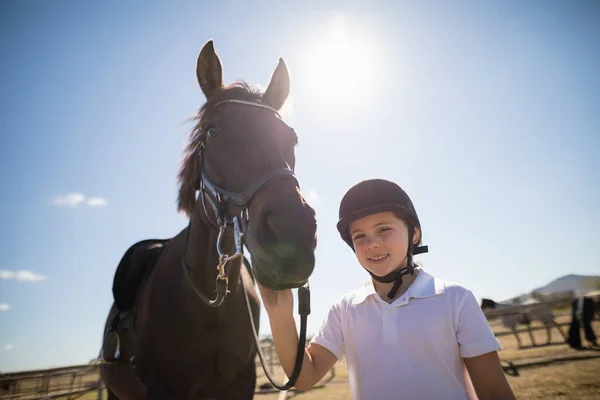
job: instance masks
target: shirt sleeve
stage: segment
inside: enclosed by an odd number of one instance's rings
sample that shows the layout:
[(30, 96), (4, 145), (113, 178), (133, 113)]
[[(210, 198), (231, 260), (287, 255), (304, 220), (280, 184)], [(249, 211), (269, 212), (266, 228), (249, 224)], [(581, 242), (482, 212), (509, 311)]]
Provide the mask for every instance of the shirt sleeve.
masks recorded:
[(461, 357), (466, 358), (475, 357), (489, 352), (501, 350), (503, 348), (493, 333), (489, 324), (474, 295), (470, 290), (466, 290), (459, 304), (458, 310), (458, 326), (456, 334)]
[(335, 303), (330, 309), (326, 318), (322, 323), (316, 335), (312, 338), (310, 343), (315, 343), (324, 347), (330, 351), (336, 356), (339, 361), (344, 355), (344, 342), (341, 319), (341, 310), (340, 303)]

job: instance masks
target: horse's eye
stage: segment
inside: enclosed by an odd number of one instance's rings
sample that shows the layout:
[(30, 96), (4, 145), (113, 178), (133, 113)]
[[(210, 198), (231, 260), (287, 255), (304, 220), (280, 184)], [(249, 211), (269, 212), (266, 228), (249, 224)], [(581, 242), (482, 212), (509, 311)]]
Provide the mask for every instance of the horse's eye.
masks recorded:
[(217, 128), (213, 127), (207, 130), (207, 137), (209, 138), (213, 138), (217, 136), (219, 132)]

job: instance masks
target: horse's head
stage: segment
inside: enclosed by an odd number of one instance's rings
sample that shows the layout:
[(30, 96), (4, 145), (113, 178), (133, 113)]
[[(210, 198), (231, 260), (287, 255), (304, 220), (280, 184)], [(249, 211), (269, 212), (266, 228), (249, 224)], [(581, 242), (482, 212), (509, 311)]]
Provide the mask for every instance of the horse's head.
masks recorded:
[(197, 63), (197, 79), (207, 101), (200, 110), (179, 174), (180, 184), (178, 208), (192, 218), (206, 218), (204, 208), (196, 198), (202, 175), (206, 181), (229, 193), (216, 199), (205, 197), (209, 219), (216, 221), (212, 206), (208, 206), (211, 200), (222, 201), (223, 208), (230, 217), (237, 216), (247, 221), (244, 236), (246, 244), (252, 255), (252, 263), (256, 277), (261, 284), (272, 289), (299, 287), (307, 281), (314, 268), (314, 251), (316, 244), (316, 224), (314, 211), (301, 194), (296, 180), (292, 172), (295, 165), (294, 149), (298, 139), (294, 130), (281, 119), (277, 111), (281, 109), (289, 93), (290, 78), (285, 63), (281, 59), (264, 94), (252, 89), (243, 82), (223, 87), (221, 62), (214, 50), (213, 44), (210, 40), (201, 50)]

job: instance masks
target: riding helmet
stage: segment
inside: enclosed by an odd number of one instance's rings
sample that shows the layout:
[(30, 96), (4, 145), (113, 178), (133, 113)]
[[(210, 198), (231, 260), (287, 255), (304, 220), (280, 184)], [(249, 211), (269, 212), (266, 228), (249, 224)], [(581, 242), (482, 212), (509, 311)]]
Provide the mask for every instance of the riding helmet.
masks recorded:
[(339, 210), (339, 220), (337, 224), (337, 228), (343, 240), (354, 250), (352, 239), (350, 235), (349, 228), (350, 224), (356, 220), (366, 216), (381, 212), (389, 211), (393, 212), (410, 226), (418, 228), (422, 235), (421, 226), (416, 211), (412, 202), (408, 195), (401, 187), (394, 183), (383, 179), (372, 179), (362, 181), (350, 188), (344, 196), (341, 202)]
[[(402, 283), (404, 275), (414, 275), (415, 267), (413, 260), (413, 255), (428, 252), (428, 246), (420, 246), (422, 234), (420, 222), (413, 204), (406, 192), (395, 183), (382, 179), (372, 179), (360, 182), (349, 189), (342, 199), (339, 210), (339, 220), (337, 224), (337, 228), (343, 240), (355, 251), (349, 229), (350, 224), (357, 219), (380, 212), (390, 211), (394, 213), (408, 225), (408, 243), (406, 267), (399, 266), (393, 271), (384, 276), (378, 276), (365, 268), (370, 275), (376, 280), (383, 283), (395, 282), (387, 297), (393, 299)], [(416, 248), (412, 239), (416, 228), (420, 231), (419, 240)]]

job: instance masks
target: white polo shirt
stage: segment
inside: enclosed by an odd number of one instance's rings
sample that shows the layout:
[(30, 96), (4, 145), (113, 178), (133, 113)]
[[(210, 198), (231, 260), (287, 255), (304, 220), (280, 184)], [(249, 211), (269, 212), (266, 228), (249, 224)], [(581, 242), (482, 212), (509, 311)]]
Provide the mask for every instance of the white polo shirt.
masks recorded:
[(403, 295), (391, 304), (386, 303), (376, 292), (370, 279), (362, 289), (346, 295), (332, 306), (327, 317), (311, 341), (328, 349), (339, 359), (346, 355), (351, 392), (354, 400), (439, 399), (467, 399), (476, 397), (462, 358), (473, 357), (501, 349), (473, 293), (459, 284), (438, 279), (417, 266), (418, 274), (413, 283)]

